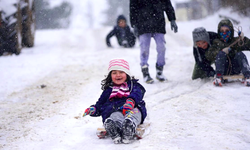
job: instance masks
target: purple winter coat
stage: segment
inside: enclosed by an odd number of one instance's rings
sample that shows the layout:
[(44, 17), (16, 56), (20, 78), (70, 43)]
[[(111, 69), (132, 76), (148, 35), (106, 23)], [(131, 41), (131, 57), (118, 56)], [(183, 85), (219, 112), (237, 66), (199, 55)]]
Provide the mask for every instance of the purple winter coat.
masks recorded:
[[(135, 108), (138, 108), (142, 114), (142, 119), (141, 124), (142, 124), (147, 115), (147, 113), (144, 100), (143, 101), (144, 94), (146, 91), (142, 85), (135, 80), (131, 80), (127, 82), (130, 90), (130, 95), (127, 97), (119, 98), (115, 98), (111, 100), (109, 100), (110, 95), (112, 91), (112, 87), (110, 87), (102, 92), (102, 93), (95, 105), (91, 105), (94, 106), (96, 108), (96, 112), (92, 115), (93, 117), (102, 116), (102, 120), (104, 124), (105, 119), (106, 119), (114, 112), (119, 111), (123, 111), (119, 108), (122, 106), (123, 106), (128, 98), (132, 98), (135, 102)], [(132, 86), (132, 91), (131, 88), (131, 84)]]

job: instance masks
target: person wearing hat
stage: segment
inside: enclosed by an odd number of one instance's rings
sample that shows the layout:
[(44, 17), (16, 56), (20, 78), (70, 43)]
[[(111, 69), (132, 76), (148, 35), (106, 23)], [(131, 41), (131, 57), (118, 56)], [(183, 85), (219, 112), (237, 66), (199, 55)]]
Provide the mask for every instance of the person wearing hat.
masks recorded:
[(193, 39), (193, 55), (195, 60), (194, 71), (193, 69), (192, 80), (194, 80), (199, 78), (204, 79), (202, 78), (214, 77), (215, 73), (215, 72), (212, 66), (212, 62), (206, 59), (205, 54), (205, 53), (209, 48), (211, 44), (212, 44), (214, 39), (218, 38), (218, 37), (217, 33), (213, 32), (207, 32), (205, 28), (203, 27), (197, 27), (199, 28), (195, 28), (192, 33)]
[(107, 132), (111, 137), (115, 144), (122, 143), (129, 143), (135, 134), (136, 129), (138, 125), (143, 123), (147, 115), (146, 107), (145, 106), (145, 102), (143, 98), (146, 91), (144, 87), (135, 79), (131, 75), (129, 67), (129, 63), (123, 59), (114, 59), (109, 62), (108, 73), (107, 77), (102, 80), (102, 88), (103, 92), (98, 100), (95, 105), (91, 105), (90, 107), (85, 110), (84, 116), (89, 115), (94, 117), (98, 116), (102, 116), (102, 121)]
[(217, 32), (219, 38), (214, 40), (212, 45), (211, 46), (208, 51), (206, 51), (205, 57), (211, 62), (215, 62), (215, 68), (216, 76), (213, 82), (214, 86), (221, 86), (224, 81), (223, 76), (226, 75), (237, 75), (241, 73), (244, 75), (244, 81), (243, 81), (246, 86), (250, 86), (250, 69), (248, 61), (246, 55), (242, 52), (245, 51), (249, 51), (250, 49), (250, 39), (244, 36), (243, 32), (242, 31), (238, 29), (238, 37), (234, 37), (234, 33), (235, 31), (234, 27), (232, 23), (229, 19), (224, 19), (220, 21), (218, 25)]
[(124, 15), (119, 15), (117, 19), (117, 23), (114, 27), (106, 37), (106, 43), (108, 47), (112, 47), (110, 40), (112, 36), (113, 37), (115, 35), (117, 39), (119, 45), (124, 47), (126, 48), (130, 48), (134, 46), (136, 41), (136, 37), (134, 35), (131, 31), (129, 26), (127, 25), (127, 21)]

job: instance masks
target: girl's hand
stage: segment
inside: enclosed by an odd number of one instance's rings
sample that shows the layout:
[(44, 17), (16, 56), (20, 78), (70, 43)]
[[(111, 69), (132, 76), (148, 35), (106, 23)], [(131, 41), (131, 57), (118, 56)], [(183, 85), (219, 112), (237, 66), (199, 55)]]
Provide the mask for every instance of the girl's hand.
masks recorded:
[(91, 115), (93, 115), (95, 113), (96, 109), (96, 108), (92, 106), (88, 108), (87, 108), (84, 113), (83, 116), (83, 117), (90, 114)]
[(126, 100), (126, 102), (122, 107), (122, 113), (125, 115), (129, 112), (134, 108), (135, 103), (133, 99), (130, 98)]

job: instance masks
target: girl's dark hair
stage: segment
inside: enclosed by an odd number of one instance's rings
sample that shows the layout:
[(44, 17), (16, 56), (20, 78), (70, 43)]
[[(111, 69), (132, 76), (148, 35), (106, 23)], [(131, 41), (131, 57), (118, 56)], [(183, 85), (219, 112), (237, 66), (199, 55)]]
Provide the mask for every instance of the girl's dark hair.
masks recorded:
[[(110, 71), (107, 77), (101, 81), (101, 86), (102, 84), (101, 88), (102, 90), (106, 90), (108, 87), (113, 85), (113, 84), (111, 76), (112, 71)], [(131, 78), (128, 74), (127, 77), (126, 82), (132, 79), (135, 79), (133, 75)]]

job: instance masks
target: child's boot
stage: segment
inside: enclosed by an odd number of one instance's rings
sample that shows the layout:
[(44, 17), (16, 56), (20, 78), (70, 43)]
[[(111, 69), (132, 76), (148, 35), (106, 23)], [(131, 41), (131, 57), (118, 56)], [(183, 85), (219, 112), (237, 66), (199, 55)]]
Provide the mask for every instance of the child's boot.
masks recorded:
[(222, 83), (224, 83), (223, 77), (219, 74), (220, 75), (217, 74), (213, 81), (213, 83), (215, 86), (219, 86), (222, 87)]
[(244, 79), (244, 83), (246, 86), (250, 86), (250, 78), (248, 77)]
[(132, 138), (133, 140), (134, 134), (135, 136), (136, 126), (134, 122), (133, 123), (131, 119), (127, 118), (128, 119), (125, 119), (123, 123), (122, 134), (122, 142), (126, 144), (130, 143), (130, 141)]
[(163, 66), (158, 66), (156, 63), (156, 79), (157, 79), (162, 82), (167, 80), (165, 76), (163, 74)]
[(143, 66), (142, 66), (141, 70), (142, 68), (142, 70), (144, 81), (149, 84), (152, 84), (154, 81), (151, 77), (149, 73), (148, 67), (149, 66), (145, 65)]
[(109, 135), (110, 135), (114, 143), (117, 144), (121, 143), (121, 137), (119, 133), (118, 134), (118, 130), (115, 123), (112, 119), (108, 118), (104, 123), (104, 126), (108, 134)]

